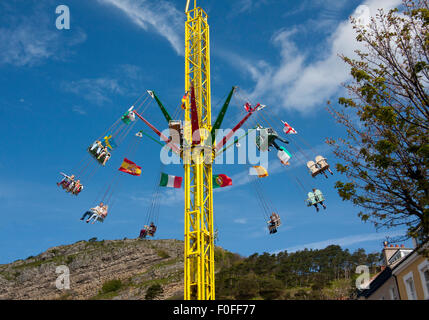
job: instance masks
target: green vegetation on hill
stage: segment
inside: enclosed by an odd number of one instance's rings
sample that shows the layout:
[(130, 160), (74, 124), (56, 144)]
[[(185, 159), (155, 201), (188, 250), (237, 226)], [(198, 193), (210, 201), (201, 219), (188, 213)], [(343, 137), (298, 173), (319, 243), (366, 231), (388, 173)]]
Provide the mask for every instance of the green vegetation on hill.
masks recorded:
[(354, 292), (354, 282), (357, 276), (355, 272), (357, 265), (365, 265), (369, 266), (372, 274), (377, 271), (377, 264), (380, 259), (380, 254), (366, 254), (364, 249), (359, 249), (352, 253), (347, 250), (342, 250), (340, 246), (332, 245), (320, 250), (305, 250), (292, 253), (282, 252), (276, 255), (267, 253), (260, 255), (254, 254), (246, 258), (227, 252), (216, 253), (217, 262), (220, 266), (216, 276), (216, 299), (318, 299), (343, 299), (351, 297)]

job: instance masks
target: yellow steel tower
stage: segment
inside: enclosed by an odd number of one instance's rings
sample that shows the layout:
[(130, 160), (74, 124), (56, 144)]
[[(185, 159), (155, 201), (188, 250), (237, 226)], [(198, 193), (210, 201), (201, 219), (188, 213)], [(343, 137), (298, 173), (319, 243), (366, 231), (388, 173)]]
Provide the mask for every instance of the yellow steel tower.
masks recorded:
[[(200, 131), (200, 139), (192, 139), (191, 120), (196, 121), (188, 106), (185, 110), (185, 117), (183, 155), (185, 176), (185, 213), (184, 280), (184, 300), (196, 299), (201, 300), (215, 300), (214, 260), (213, 211), (212, 168), (213, 152), (212, 141), (205, 141), (210, 137), (211, 125), (210, 59), (209, 32), (209, 26), (207, 20), (207, 15), (204, 10), (197, 6), (197, 0), (194, 0), (194, 8), (190, 8), (190, 0), (187, 0), (186, 10), (185, 41), (185, 91), (190, 92), (193, 86), (197, 113), (198, 124)], [(205, 161), (204, 151), (208, 155), (209, 161)]]

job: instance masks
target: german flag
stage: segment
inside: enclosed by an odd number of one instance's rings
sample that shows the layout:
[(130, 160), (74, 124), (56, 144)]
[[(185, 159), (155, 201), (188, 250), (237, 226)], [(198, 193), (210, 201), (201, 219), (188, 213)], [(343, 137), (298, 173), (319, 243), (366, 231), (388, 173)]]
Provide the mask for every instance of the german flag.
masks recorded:
[(140, 176), (141, 174), (141, 167), (137, 165), (133, 162), (125, 158), (124, 158), (123, 162), (121, 166), (118, 170), (135, 176)]

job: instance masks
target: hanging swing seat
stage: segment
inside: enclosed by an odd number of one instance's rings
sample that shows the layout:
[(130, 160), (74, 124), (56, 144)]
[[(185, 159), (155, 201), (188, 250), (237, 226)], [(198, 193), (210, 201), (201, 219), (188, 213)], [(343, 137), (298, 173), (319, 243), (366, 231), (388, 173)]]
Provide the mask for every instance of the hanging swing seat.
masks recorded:
[(260, 151), (268, 151), (269, 149), (273, 144), (278, 137), (278, 134), (271, 128), (258, 128), (257, 130), (256, 143), (257, 146)]
[(277, 228), (281, 225), (281, 221), (280, 216), (276, 213), (273, 212), (271, 216), (269, 221), (267, 222), (268, 226), (268, 227), (270, 234), (276, 233), (277, 232)]
[(291, 155), (284, 147), (280, 147), (280, 150), (278, 150), (277, 156), (283, 165), (290, 165), (289, 161), (291, 157)]
[(307, 164), (307, 168), (308, 168), (310, 173), (313, 178), (322, 172), (322, 171), (314, 161), (308, 161)]
[(135, 113), (131, 110), (135, 107), (133, 106), (126, 112), (125, 112), (121, 118), (122, 121), (127, 125), (136, 120), (135, 115)]
[(327, 170), (333, 175), (333, 173), (330, 169), (330, 165), (328, 164), (327, 159), (322, 156), (319, 155), (315, 158), (317, 166), (320, 168), (321, 172), (323, 172), (326, 178), (327, 176), (325, 173), (326, 169)]
[(149, 234), (149, 236), (154, 237), (156, 230), (156, 226), (150, 227), (152, 226), (144, 225), (144, 228), (141, 230), (139, 238), (146, 238)]
[(183, 143), (183, 131), (182, 122), (179, 120), (170, 120), (169, 123), (169, 129), (170, 137), (171, 141), (175, 144), (182, 145)]
[(308, 192), (308, 197), (306, 201), (307, 206), (312, 206), (325, 201), (325, 199), (321, 191), (317, 189), (316, 190), (313, 194), (313, 192)]
[(99, 141), (95, 141), (94, 144), (87, 149), (90, 155), (91, 154), (100, 164), (104, 165), (111, 156), (110, 152), (108, 151), (107, 146), (105, 146)]

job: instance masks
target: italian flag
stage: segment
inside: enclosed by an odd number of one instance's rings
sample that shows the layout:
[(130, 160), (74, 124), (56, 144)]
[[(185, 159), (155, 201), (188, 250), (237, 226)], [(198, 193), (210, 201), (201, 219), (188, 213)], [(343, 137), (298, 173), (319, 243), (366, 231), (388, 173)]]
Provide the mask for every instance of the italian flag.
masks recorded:
[(213, 175), (213, 188), (224, 187), (233, 185), (232, 184), (232, 179), (226, 175), (224, 174), (219, 174), (217, 175)]
[(182, 177), (175, 176), (166, 174), (165, 173), (161, 173), (161, 175), (160, 186), (174, 188), (181, 188), (182, 181)]

